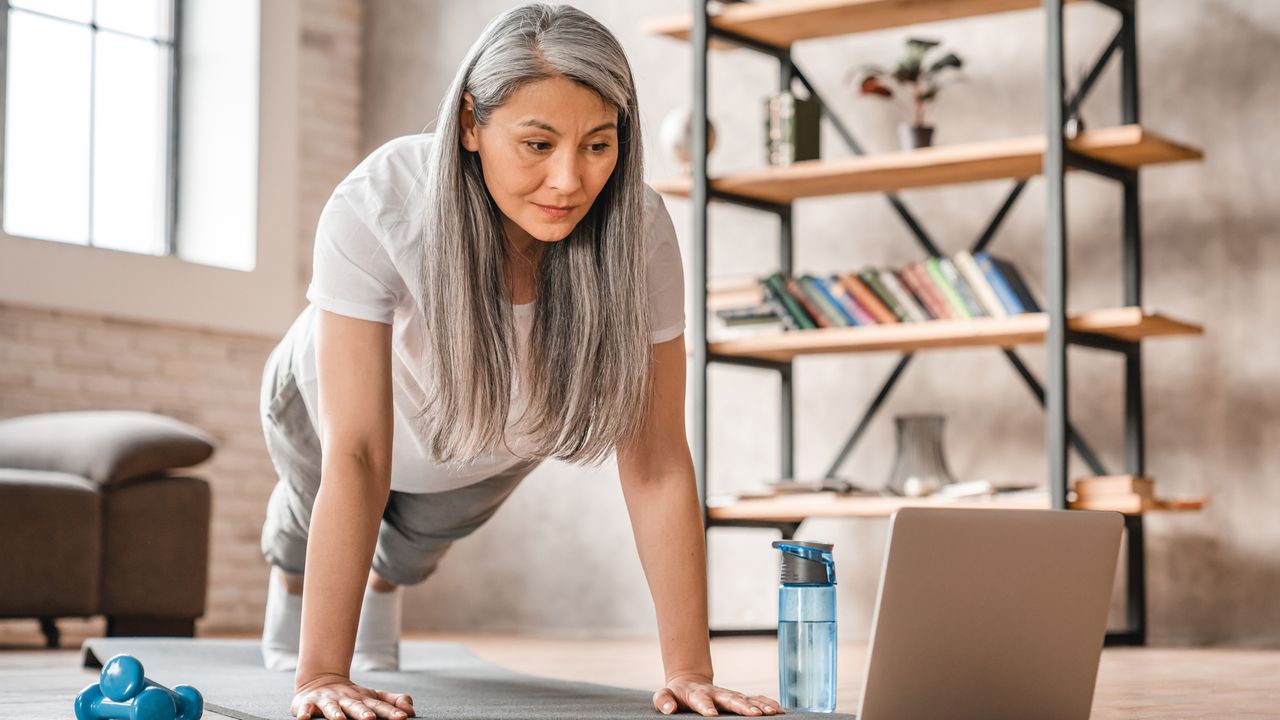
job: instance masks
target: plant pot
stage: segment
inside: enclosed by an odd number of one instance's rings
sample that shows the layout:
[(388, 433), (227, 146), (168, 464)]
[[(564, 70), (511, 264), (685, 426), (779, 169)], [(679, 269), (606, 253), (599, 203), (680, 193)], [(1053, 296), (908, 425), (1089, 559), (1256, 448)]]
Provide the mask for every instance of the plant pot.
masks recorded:
[(902, 149), (908, 151), (931, 146), (933, 137), (934, 127), (926, 125), (915, 125), (903, 122), (898, 125), (900, 145)]
[(943, 449), (943, 430), (945, 417), (941, 415), (904, 415), (895, 418), (896, 428), (897, 451), (887, 488), (895, 494), (910, 497), (925, 496), (954, 481), (948, 468)]

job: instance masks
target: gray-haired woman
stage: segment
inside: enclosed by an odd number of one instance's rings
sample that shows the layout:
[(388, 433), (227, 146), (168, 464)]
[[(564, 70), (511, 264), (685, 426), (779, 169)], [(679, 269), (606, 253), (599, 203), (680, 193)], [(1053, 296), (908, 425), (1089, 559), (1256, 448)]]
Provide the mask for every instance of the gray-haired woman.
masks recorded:
[(664, 714), (686, 707), (708, 716), (723, 710), (754, 716), (783, 712), (775, 700), (715, 687), (708, 643), (704, 536), (684, 422), (683, 276), (674, 229), (661, 198), (642, 182), (642, 145), (635, 89), (627, 58), (614, 36), (591, 16), (568, 6), (529, 4), (494, 18), (466, 56), (440, 107), (438, 132), (397, 138), (374, 151), (335, 189), (319, 220), (308, 305), (267, 360), (261, 396), (264, 434), (278, 474), (263, 529), (262, 550), (272, 567), (262, 647), (267, 667), (296, 670), (291, 712), (298, 718), (402, 718), (414, 712), (411, 698), (352, 684), (350, 670), (398, 668), (400, 586), (424, 582), (452, 542), (481, 526), (543, 457), (596, 465), (615, 454), (636, 543), (656, 607), (666, 682), (652, 700)]

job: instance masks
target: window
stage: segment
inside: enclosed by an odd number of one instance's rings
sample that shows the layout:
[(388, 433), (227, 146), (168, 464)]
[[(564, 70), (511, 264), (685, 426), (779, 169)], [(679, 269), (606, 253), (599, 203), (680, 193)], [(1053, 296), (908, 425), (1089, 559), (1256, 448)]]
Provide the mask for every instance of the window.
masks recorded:
[(177, 0), (9, 0), (7, 12), (7, 51), (4, 72), (3, 227), (5, 234), (152, 255), (174, 253), (177, 57), (174, 32)]

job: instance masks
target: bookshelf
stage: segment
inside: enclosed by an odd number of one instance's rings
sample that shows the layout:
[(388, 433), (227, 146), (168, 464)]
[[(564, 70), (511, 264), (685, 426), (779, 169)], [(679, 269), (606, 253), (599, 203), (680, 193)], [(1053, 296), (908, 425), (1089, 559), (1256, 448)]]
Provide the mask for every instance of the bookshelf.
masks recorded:
[[(1200, 326), (1159, 313), (1143, 305), (1140, 170), (1146, 166), (1202, 159), (1200, 150), (1147, 129), (1140, 117), (1135, 3), (1131, 0), (795, 0), (717, 5), (691, 0), (691, 14), (647, 21), (647, 32), (691, 44), (693, 60), (691, 174), (652, 183), (660, 193), (689, 199), (693, 218), (691, 275), (699, 284), (691, 325), (692, 450), (706, 527), (749, 527), (775, 529), (788, 539), (811, 517), (884, 517), (903, 506), (944, 504), (950, 507), (1071, 508), (1067, 454), (1073, 449), (1096, 476), (1112, 474), (1068, 419), (1067, 346), (1075, 345), (1118, 354), (1124, 361), (1124, 474), (1145, 475), (1146, 454), (1142, 346), (1147, 339), (1202, 334)], [(792, 364), (802, 355), (896, 351), (902, 355), (825, 474), (833, 478), (916, 352), (963, 347), (998, 348), (1045, 409), (1048, 491), (974, 501), (818, 495), (803, 497), (707, 499), (707, 373), (710, 362), (733, 364), (779, 373), (780, 477), (794, 477)], [(778, 271), (792, 274), (793, 214), (795, 200), (855, 193), (882, 193), (927, 256), (942, 254), (895, 191), (1005, 179), (1013, 182), (1009, 193), (970, 252), (984, 249), (1029, 181), (1043, 176), (1045, 188), (1043, 312), (1014, 316), (776, 332), (716, 341), (708, 341), (708, 207), (711, 201), (731, 203), (778, 216), (780, 224)], [(791, 57), (794, 42), (990, 14), (1038, 10), (1044, 21), (1044, 80), (1045, 134), (1039, 135), (868, 155)], [(799, 82), (814, 99), (854, 157), (799, 162), (783, 167), (765, 167), (709, 177), (705, 125), (709, 92), (708, 53), (740, 48), (771, 56), (779, 62), (778, 88), (790, 90)], [(1113, 180), (1123, 194), (1121, 233), (1122, 306), (1066, 314), (1067, 289), (1065, 183), (1069, 169)], [(1091, 2), (1113, 9), (1119, 20), (1117, 32), (1071, 98), (1064, 98), (1064, 5)], [(1203, 502), (1153, 503), (1126, 512), (1126, 628), (1108, 633), (1107, 644), (1146, 643), (1144, 513), (1151, 510), (1196, 510)], [(1121, 125), (1066, 137), (1066, 112), (1084, 101), (1113, 56), (1120, 65)], [(1031, 344), (1041, 345), (1047, 357), (1044, 382), (1032, 375), (1014, 348)], [(712, 635), (763, 634), (773, 629), (712, 628)]]

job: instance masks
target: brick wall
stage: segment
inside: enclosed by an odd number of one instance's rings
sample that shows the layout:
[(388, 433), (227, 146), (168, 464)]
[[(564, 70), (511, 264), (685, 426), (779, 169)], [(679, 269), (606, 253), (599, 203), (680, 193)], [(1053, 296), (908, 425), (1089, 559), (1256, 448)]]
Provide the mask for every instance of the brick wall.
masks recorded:
[[(213, 487), (213, 517), (208, 611), (199, 626), (202, 631), (254, 631), (260, 626), (267, 570), (257, 548), (264, 507), (275, 477), (264, 447), (257, 411), (261, 373), (274, 339), (204, 331), (25, 307), (0, 303), (0, 418), (47, 411), (90, 409), (137, 409), (165, 414), (202, 428), (217, 438), (218, 452), (200, 471)], [(309, 279), (312, 240), (319, 212), (334, 186), (359, 159), (363, 3), (359, 0), (303, 0), (299, 94), (300, 199), (299, 210), (300, 278)], [(0, 642), (32, 636), (36, 628), (34, 621), (0, 621)], [(60, 622), (69, 633), (101, 632), (101, 620)]]

